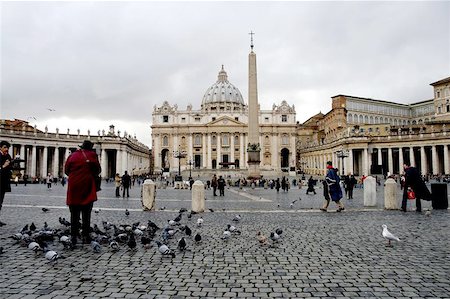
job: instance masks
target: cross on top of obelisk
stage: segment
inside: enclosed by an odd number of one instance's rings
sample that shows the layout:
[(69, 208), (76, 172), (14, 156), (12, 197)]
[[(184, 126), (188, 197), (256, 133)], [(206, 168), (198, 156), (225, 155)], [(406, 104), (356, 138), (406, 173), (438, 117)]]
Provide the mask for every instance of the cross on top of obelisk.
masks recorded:
[(251, 49), (253, 50), (254, 45), (253, 44), (253, 35), (255, 34), (252, 30), (249, 34), (251, 35)]

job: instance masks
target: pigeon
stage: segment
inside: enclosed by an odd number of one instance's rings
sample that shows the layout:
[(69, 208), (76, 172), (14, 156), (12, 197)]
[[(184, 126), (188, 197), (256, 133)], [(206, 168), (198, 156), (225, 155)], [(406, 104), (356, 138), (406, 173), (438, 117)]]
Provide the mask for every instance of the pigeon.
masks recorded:
[(187, 210), (186, 208), (185, 208), (181, 208), (179, 211), (180, 214), (188, 211)]
[(100, 212), (100, 209), (94, 209), (94, 213), (97, 214)]
[(187, 226), (186, 225), (184, 231), (187, 236), (191, 236), (192, 234), (192, 230)]
[(200, 227), (202, 226), (204, 221), (202, 217), (199, 217), (197, 220), (197, 226)]
[(67, 227), (71, 225), (71, 223), (64, 218), (60, 217), (59, 218), (59, 223)]
[(27, 224), (22, 228), (21, 233), (25, 233), (25, 232), (29, 231), (29, 225)]
[(44, 213), (49, 211), (49, 209), (44, 207), (43, 206), (42, 210)]
[(268, 244), (268, 240), (267, 237), (260, 232), (257, 233), (257, 238), (260, 244), (262, 245), (266, 245)]
[(185, 240), (183, 236), (178, 242), (178, 248), (180, 251), (184, 251), (185, 250), (187, 245)]
[(118, 242), (113, 240), (113, 242), (112, 240), (109, 244), (109, 248), (110, 247), (112, 251), (117, 252), (120, 248)]
[(182, 218), (182, 214), (180, 213), (173, 221), (177, 223), (179, 223), (180, 222)]
[(168, 220), (169, 227), (170, 226), (175, 226), (176, 224), (177, 223), (173, 220)]
[(396, 240), (394, 241), (400, 242), (400, 239), (389, 232), (386, 225), (384, 224), (382, 225), (383, 229), (382, 235), (386, 240), (387, 238), (388, 242), (387, 246), (392, 246), (391, 244), (391, 240)]
[(232, 221), (237, 222), (239, 222), (241, 219), (241, 215), (237, 214), (239, 215), (235, 215), (233, 219), (232, 220)]
[(101, 245), (96, 241), (91, 241), (91, 247), (94, 253), (100, 253), (101, 251)]
[(275, 232), (271, 232), (270, 237), (270, 239), (274, 242), (278, 242), (280, 238), (280, 235)]
[(137, 246), (135, 238), (133, 234), (130, 234), (127, 244), (130, 249), (134, 250), (136, 247)]
[(229, 230), (225, 230), (223, 233), (222, 238), (223, 240), (228, 241), (231, 237), (231, 232)]
[(277, 234), (281, 236), (281, 235), (283, 232), (284, 231), (280, 228), (277, 228), (275, 231)]
[(167, 208), (164, 206), (159, 209), (162, 211), (166, 209)]
[(156, 241), (158, 247), (158, 251), (164, 256), (169, 255), (173, 258), (175, 258), (175, 253), (166, 245), (158, 241)]
[(209, 208), (210, 213), (211, 212), (213, 212), (215, 211), (211, 208)]
[(125, 215), (128, 216), (130, 215), (130, 211), (129, 213), (128, 209), (125, 210)]
[(231, 232), (229, 233), (238, 234), (240, 235), (241, 233), (242, 232), (235, 227), (235, 226), (228, 224), (227, 226), (227, 230)]
[(0, 254), (3, 254), (4, 252), (4, 247), (0, 246)]
[(69, 237), (64, 235), (60, 237), (60, 242), (63, 244), (64, 248), (69, 248), (71, 244), (71, 241)]
[(21, 233), (17, 233), (9, 237), (16, 241), (21, 241), (23, 238), (23, 234)]
[(431, 217), (431, 212), (432, 211), (428, 210), (425, 212), (425, 216), (429, 217), (430, 215)]
[(141, 239), (141, 243), (144, 245), (142, 246), (146, 249), (149, 249), (151, 247), (151, 243), (152, 239), (148, 237), (142, 236)]
[(201, 242), (202, 237), (201, 236), (199, 233), (197, 233), (194, 238), (195, 242), (197, 242), (197, 243)]
[(143, 231), (137, 228), (132, 232), (137, 236), (142, 236), (144, 234)]
[(50, 250), (51, 251), (47, 251), (45, 255), (45, 258), (50, 262), (56, 263), (58, 258), (60, 258), (60, 256), (56, 251)]
[(32, 250), (36, 253), (41, 250), (42, 250), (41, 246), (36, 242), (32, 242), (28, 245), (28, 249)]
[(189, 213), (187, 216), (188, 220), (191, 220), (192, 216), (192, 213)]
[(148, 220), (148, 227), (155, 230), (159, 230), (160, 229), (155, 223), (150, 220)]
[(295, 200), (293, 201), (292, 202), (290, 205), (290, 208), (294, 208), (293, 207), (297, 200)]

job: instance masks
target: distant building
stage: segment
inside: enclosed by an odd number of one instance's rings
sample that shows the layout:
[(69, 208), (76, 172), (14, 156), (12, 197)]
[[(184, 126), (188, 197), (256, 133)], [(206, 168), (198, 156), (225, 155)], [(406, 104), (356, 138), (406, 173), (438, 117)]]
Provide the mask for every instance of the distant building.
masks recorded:
[(312, 117), (302, 124), (298, 124), (297, 154), (298, 168), (307, 173), (314, 174), (325, 174), (326, 161), (333, 161), (334, 166), (345, 174), (352, 173), (356, 175), (381, 174), (398, 174), (403, 172), (403, 163), (406, 161), (418, 167), (423, 174), (450, 174), (449, 151), (450, 138), (448, 130), (450, 123), (450, 77), (430, 84), (434, 87), (434, 98), (411, 104), (405, 104), (344, 95), (332, 96), (332, 110), (325, 115), (320, 113)]
[(78, 148), (82, 144), (83, 140), (88, 139), (94, 143), (94, 148), (99, 156), (102, 172), (101, 174), (103, 178), (107, 178), (114, 177), (115, 173), (123, 174), (125, 170), (132, 174), (141, 174), (150, 172), (151, 151), (148, 147), (141, 143), (134, 137), (132, 137), (124, 132), (121, 137), (119, 130), (116, 134), (113, 124), (110, 128), (108, 132), (98, 130), (97, 135), (91, 135), (89, 131), (87, 135), (82, 135), (79, 131), (75, 134), (70, 134), (69, 129), (64, 133), (59, 132), (57, 128), (55, 133), (48, 132), (47, 128), (43, 131), (29, 125), (27, 121), (17, 119), (13, 120), (6, 120), (4, 119), (0, 121), (0, 140), (6, 140), (12, 145), (9, 150), (12, 157), (19, 157), (25, 160), (20, 167), (26, 168), (22, 171), (22, 175), (27, 175), (30, 179), (35, 178), (45, 178), (49, 172), (55, 177), (61, 177), (64, 173), (64, 164), (69, 154)]

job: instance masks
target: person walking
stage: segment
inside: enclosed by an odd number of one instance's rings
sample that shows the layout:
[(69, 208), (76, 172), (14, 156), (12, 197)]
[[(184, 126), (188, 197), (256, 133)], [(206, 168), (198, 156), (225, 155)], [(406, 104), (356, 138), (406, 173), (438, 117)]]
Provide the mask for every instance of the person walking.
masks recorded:
[(312, 193), (316, 194), (316, 192), (314, 187), (315, 181), (312, 176), (308, 179), (308, 187), (306, 191), (306, 194), (309, 194), (309, 192), (314, 192)]
[(353, 192), (354, 188), (357, 183), (357, 181), (353, 174), (349, 176), (348, 177), (347, 182), (346, 182), (347, 196), (348, 199), (353, 199)]
[(409, 163), (404, 163), (405, 177), (405, 181), (403, 191), (403, 195), (401, 209), (404, 212), (406, 212), (407, 202), (408, 198), (407, 193), (409, 187), (414, 191), (416, 199), (416, 212), (421, 212), (421, 199), (427, 200), (431, 200), (431, 195), (422, 177), (416, 167), (412, 167)]
[(120, 196), (121, 177), (120, 177), (119, 173), (116, 173), (114, 180), (115, 186), (115, 194), (116, 198), (119, 198)]
[(324, 197), (326, 201), (324, 205), (320, 210), (326, 212), (330, 202), (330, 199), (335, 202), (338, 206), (337, 212), (341, 212), (345, 209), (341, 201), (343, 196), (342, 191), (340, 184), (340, 179), (335, 168), (332, 166), (332, 162), (328, 160), (327, 165), (327, 173), (325, 179), (327, 185), (328, 191), (329, 196)]
[[(71, 217), (71, 238), (72, 246), (76, 246), (77, 239), (80, 235), (80, 228), (81, 226), (81, 235), (83, 243), (91, 243), (90, 232), (91, 213), (93, 204), (97, 199), (97, 195), (95, 177), (101, 173), (101, 169), (96, 152), (93, 149), (93, 144), (90, 140), (85, 140), (78, 150), (72, 153), (67, 159), (65, 165), (65, 173), (68, 177), (68, 184), (66, 204), (69, 206)], [(82, 218), (82, 225), (80, 226), (80, 213)]]
[(281, 184), (280, 186), (280, 180), (278, 177), (275, 182), (275, 187), (277, 191), (277, 194), (279, 192)]
[(213, 189), (213, 196), (217, 196), (216, 192), (218, 184), (218, 180), (217, 179), (216, 174), (214, 174), (212, 179), (211, 182), (211, 186)]
[(129, 198), (129, 189), (131, 185), (131, 177), (129, 176), (127, 171), (125, 171), (123, 176), (122, 177), (122, 185), (123, 189), (122, 193), (122, 197), (125, 198), (125, 193), (127, 194), (127, 198)]
[(219, 180), (218, 178), (217, 183), (219, 191), (219, 196), (224, 196), (224, 191), (226, 184), (225, 179), (221, 176), (219, 176)]
[[(0, 213), (1, 211), (6, 191), (7, 192), (11, 192), (11, 187), (10, 182), (12, 175), (12, 167), (11, 162), (12, 158), (9, 154), (10, 143), (6, 141), (1, 141), (0, 144)], [(7, 224), (1, 221), (0, 221), (0, 227)]]
[(48, 172), (46, 179), (47, 189), (51, 189), (52, 187), (53, 176), (49, 173)]

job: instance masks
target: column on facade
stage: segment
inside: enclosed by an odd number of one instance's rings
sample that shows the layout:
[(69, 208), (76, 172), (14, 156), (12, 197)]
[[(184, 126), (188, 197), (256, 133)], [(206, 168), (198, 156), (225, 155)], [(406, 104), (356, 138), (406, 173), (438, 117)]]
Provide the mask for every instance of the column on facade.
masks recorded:
[(178, 173), (178, 170), (180, 159), (174, 156), (181, 153), (181, 148), (179, 143), (178, 136), (179, 135), (175, 134), (173, 136), (173, 146), (171, 158), (172, 158), (173, 163), (170, 164), (173, 165), (172, 169), (169, 170), (174, 171), (176, 170)]
[(217, 133), (216, 142), (217, 140), (216, 151), (217, 155), (216, 162), (216, 168), (219, 169), (220, 167), (219, 163), (223, 162), (222, 161), (221, 152), (221, 137), (222, 137), (220, 133)]
[(206, 168), (207, 156), (207, 149), (206, 134), (202, 134), (202, 154), (201, 165), (200, 165), (202, 169)]
[(363, 174), (367, 176), (368, 174), (369, 176), (369, 167), (368, 149), (366, 148), (364, 148), (362, 153), (363, 157), (362, 156), (363, 164)]
[(8, 154), (14, 159), (15, 157), (14, 156), (13, 149), (14, 145), (11, 144), (11, 145), (8, 150)]
[(233, 132), (231, 135), (230, 133), (230, 162), (235, 162), (235, 156), (234, 158), (235, 151), (234, 146), (235, 148), (234, 140), (234, 136), (235, 136)]
[(241, 168), (245, 168), (244, 153), (245, 148), (244, 139), (244, 134), (242, 133), (239, 134), (240, 142), (240, 158), (239, 167)]
[(278, 134), (273, 133), (271, 136), (272, 137), (271, 144), (271, 165), (273, 169), (277, 170), (279, 169), (278, 160), (278, 155), (277, 157), (278, 149)]
[(63, 170), (64, 176), (65, 174), (65, 167), (64, 167), (67, 160), (70, 154), (70, 152), (69, 148), (66, 147), (65, 150), (64, 155)]
[[(25, 159), (25, 145), (21, 145), (20, 152), (20, 157), (21, 159)], [(25, 174), (23, 169), (22, 171), (21, 169), (21, 172), (22, 178), (24, 174)], [(24, 167), (26, 166), (23, 164), (22, 163), (25, 163), (23, 162), (22, 161), (21, 165), (19, 166)]]
[(296, 167), (296, 159), (297, 161), (296, 152), (296, 138), (294, 134), (291, 134), (290, 139), (290, 162), (289, 166), (292, 167)]
[(345, 172), (343, 175), (345, 175), (345, 173), (351, 173), (352, 174), (354, 173), (353, 160), (353, 149), (349, 149), (348, 153), (347, 162), (347, 166), (345, 168)]
[(191, 134), (189, 134), (188, 139), (188, 156), (186, 160), (187, 161), (192, 160), (193, 162), (193, 135)]
[(449, 156), (448, 144), (444, 144), (444, 149), (443, 153), (444, 157), (444, 174), (450, 174)]
[(101, 166), (101, 176), (102, 178), (106, 178), (108, 176), (107, 171), (107, 154), (105, 149), (102, 149), (101, 152), (100, 160)]
[(369, 150), (368, 151), (367, 160), (368, 170), (367, 175), (370, 175), (371, 174), (372, 162), (373, 164), (372, 158), (372, 154), (371, 152), (373, 149)]
[(59, 147), (55, 147), (54, 151), (53, 160), (53, 176), (58, 177), (59, 177)]
[(425, 151), (425, 147), (423, 146), (420, 147), (420, 152), (421, 158), (420, 156), (421, 162), (421, 171), (423, 175), (426, 175), (428, 172), (428, 167), (426, 157)]
[(248, 155), (247, 151), (248, 141), (248, 134), (245, 134), (244, 137), (244, 141), (245, 139), (244, 143), (245, 147), (244, 148), (244, 164), (243, 164), (248, 170)]
[(122, 172), (128, 171), (128, 173), (131, 173), (130, 169), (128, 169), (128, 154), (127, 150), (123, 150), (122, 153)]
[(338, 162), (336, 161), (338, 161), (337, 157), (336, 152), (332, 152), (331, 157), (331, 161), (333, 166), (336, 167), (338, 166)]
[(160, 141), (161, 135), (155, 135), (153, 140), (154, 140), (153, 148), (154, 170), (158, 170), (162, 169), (162, 165), (161, 160), (162, 159), (161, 154), (161, 150)]
[(390, 175), (393, 174), (393, 161), (392, 152), (392, 148), (388, 148), (388, 171)]
[(414, 149), (415, 148), (411, 147), (409, 149), (410, 165), (415, 167), (416, 165), (414, 153)]
[(122, 150), (118, 149), (117, 148), (116, 155), (116, 172), (120, 174), (121, 175), (123, 175), (122, 162)]
[(432, 145), (432, 173), (435, 174), (439, 174), (440, 171), (438, 162), (438, 158), (436, 145)]
[(399, 174), (403, 173), (404, 172), (403, 169), (404, 161), (403, 152), (403, 148), (401, 147), (399, 147)]
[(382, 165), (382, 148), (377, 148), (378, 164), (378, 165)]
[(43, 151), (43, 158), (41, 164), (41, 178), (46, 178), (48, 173), (47, 169), (48, 161), (48, 147), (46, 146), (44, 146)]
[(206, 164), (208, 169), (212, 169), (212, 148), (211, 139), (211, 135), (209, 132), (207, 135), (207, 152), (208, 152)]

